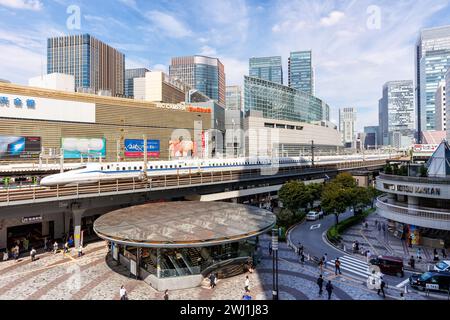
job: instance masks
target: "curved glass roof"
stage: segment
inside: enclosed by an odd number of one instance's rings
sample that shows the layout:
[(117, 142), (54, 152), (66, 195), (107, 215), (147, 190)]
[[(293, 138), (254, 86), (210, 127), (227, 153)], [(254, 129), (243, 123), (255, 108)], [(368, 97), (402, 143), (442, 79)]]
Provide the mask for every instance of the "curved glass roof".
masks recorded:
[(121, 209), (105, 215), (96, 220), (94, 224), (94, 230), (101, 238), (130, 246), (163, 248), (178, 247), (203, 247), (237, 241), (253, 237), (269, 230), (275, 225), (276, 219), (275, 215), (269, 211), (254, 207), (231, 203), (215, 202), (187, 202), (178, 202), (153, 203)]

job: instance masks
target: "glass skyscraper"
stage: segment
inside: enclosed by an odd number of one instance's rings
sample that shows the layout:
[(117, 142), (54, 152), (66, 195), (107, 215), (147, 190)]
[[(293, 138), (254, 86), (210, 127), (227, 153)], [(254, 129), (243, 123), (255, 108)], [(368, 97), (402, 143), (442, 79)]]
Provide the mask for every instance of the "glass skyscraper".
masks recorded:
[(273, 82), (282, 85), (283, 82), (282, 60), (281, 56), (274, 56), (270, 57), (255, 57), (249, 59), (249, 76), (251, 77)]
[(415, 121), (414, 98), (414, 90), (413, 81), (406, 80), (404, 81), (391, 81), (386, 83), (383, 87), (383, 95), (379, 105), (379, 112), (380, 116), (379, 121), (379, 129), (382, 140), (381, 142), (385, 145), (391, 144), (390, 138), (394, 132), (399, 132), (402, 136), (414, 137)]
[(256, 78), (245, 76), (244, 83), (245, 111), (247, 112), (252, 110), (261, 111), (264, 118), (292, 121), (305, 122), (329, 121), (329, 106), (320, 99), (304, 92), (272, 82)]
[(450, 26), (426, 29), (421, 31), (416, 47), (416, 84), (417, 124), (418, 136), (420, 139), (422, 131), (431, 130), (435, 130), (435, 94), (440, 82), (445, 79), (445, 73), (450, 65)]
[(133, 98), (134, 96), (134, 79), (137, 78), (141, 78), (145, 77), (145, 73), (151, 71), (145, 68), (137, 68), (135, 69), (126, 69), (125, 72), (125, 96), (129, 98)]
[(221, 105), (225, 108), (226, 100), (226, 86), (224, 66), (219, 59), (203, 56), (189, 56), (185, 57), (178, 57), (172, 58), (169, 70), (170, 76), (175, 79), (180, 80), (190, 87), (199, 91), (213, 100), (217, 101)]
[(288, 62), (288, 81), (289, 87), (314, 95), (314, 73), (312, 63), (312, 51), (299, 51), (297, 52), (291, 52)]
[(47, 73), (61, 73), (75, 76), (75, 84), (77, 91), (97, 92), (101, 90), (110, 91), (112, 96), (124, 96), (125, 56), (117, 50), (96, 39), (88, 34), (78, 35), (49, 38), (47, 42)]
[(242, 111), (242, 91), (240, 86), (227, 86), (226, 89), (226, 109), (229, 110), (237, 110)]

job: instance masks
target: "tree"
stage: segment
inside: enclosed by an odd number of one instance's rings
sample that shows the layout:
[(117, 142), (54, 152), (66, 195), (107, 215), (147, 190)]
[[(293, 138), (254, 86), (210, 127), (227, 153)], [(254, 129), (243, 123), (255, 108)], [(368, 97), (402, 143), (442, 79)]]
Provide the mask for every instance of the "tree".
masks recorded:
[(367, 189), (367, 193), (371, 202), (371, 208), (373, 209), (376, 198), (382, 194), (382, 192), (375, 188), (376, 187), (370, 186)]
[(322, 204), (322, 208), (327, 212), (335, 214), (336, 220), (336, 224), (340, 223), (339, 222), (339, 215), (345, 212), (351, 203), (350, 199), (351, 195), (348, 188), (343, 187), (341, 184), (335, 181), (329, 182), (331, 183), (326, 184), (323, 191), (321, 200)]
[(281, 189), (279, 190), (278, 195), (284, 206), (292, 212), (295, 213), (301, 208), (305, 208), (310, 202), (310, 193), (306, 186), (303, 182), (295, 181), (290, 181), (283, 185)]
[(346, 172), (345, 172), (337, 175), (336, 179), (332, 180), (336, 183), (341, 185), (342, 187), (347, 188), (353, 188), (357, 186), (356, 180), (353, 177), (350, 173)]
[(318, 183), (315, 183), (307, 185), (307, 189), (309, 193), (310, 200), (309, 204), (312, 208), (314, 206), (314, 202), (320, 200), (323, 190), (323, 184)]
[(386, 165), (384, 169), (385, 174), (392, 174), (393, 172), (393, 170), (391, 166), (390, 165)]
[(355, 187), (353, 188), (349, 188), (348, 191), (350, 194), (350, 202), (355, 214), (356, 214), (357, 210), (365, 206), (371, 204), (372, 200), (367, 189), (363, 187)]

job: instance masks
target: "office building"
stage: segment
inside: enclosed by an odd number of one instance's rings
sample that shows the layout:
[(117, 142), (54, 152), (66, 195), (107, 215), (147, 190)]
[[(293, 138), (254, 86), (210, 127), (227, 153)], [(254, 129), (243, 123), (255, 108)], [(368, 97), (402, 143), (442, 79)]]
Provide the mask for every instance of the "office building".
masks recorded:
[(446, 91), (445, 82), (441, 82), (436, 92), (435, 100), (436, 108), (436, 117), (435, 121), (436, 123), (435, 130), (438, 131), (446, 131), (447, 129), (446, 108)]
[(354, 146), (356, 131), (357, 112), (355, 108), (344, 108), (339, 110), (339, 130), (341, 134), (342, 142), (346, 148), (350, 148)]
[(163, 72), (159, 71), (145, 72), (144, 77), (134, 78), (134, 100), (142, 100), (150, 102), (168, 103), (177, 104), (175, 103), (185, 102), (189, 87), (188, 87), (180, 81), (172, 78)]
[(274, 56), (270, 57), (254, 57), (249, 59), (249, 76), (255, 78), (261, 79), (283, 85), (283, 75), (282, 60), (281, 56)]
[(369, 149), (377, 149), (379, 145), (378, 140), (379, 130), (379, 126), (367, 126), (369, 127), (364, 127), (364, 132), (365, 136), (364, 143), (364, 148), (368, 150)]
[(226, 83), (224, 66), (219, 59), (203, 56), (195, 55), (197, 56), (189, 56), (172, 58), (169, 70), (170, 77), (183, 83), (188, 86), (193, 90), (197, 90), (225, 107), (226, 101)]
[[(381, 139), (379, 144), (388, 145), (393, 145), (393, 132), (399, 132), (404, 137), (409, 137), (409, 144), (412, 144), (415, 134), (414, 90), (413, 87), (413, 81), (406, 80), (404, 81), (391, 81), (386, 83), (383, 87), (383, 91), (379, 106), (379, 124)], [(399, 140), (396, 134), (396, 141), (400, 141)], [(402, 141), (406, 141), (404, 138)]]
[(237, 110), (242, 111), (242, 90), (240, 86), (227, 86), (226, 89), (226, 110)]
[(113, 96), (124, 96), (125, 60), (125, 56), (117, 50), (98, 40), (88, 34), (49, 38), (47, 42), (47, 73), (61, 73), (75, 76), (75, 82), (76, 90), (82, 92), (96, 93), (100, 91), (108, 92)]
[[(450, 93), (450, 68), (449, 68), (446, 74), (445, 81), (445, 88), (446, 94), (445, 92), (446, 97), (449, 97)], [(447, 134), (447, 141), (450, 141), (450, 117), (447, 117), (447, 121), (446, 125), (447, 131), (446, 136)]]
[(421, 136), (420, 131), (435, 130), (435, 94), (440, 82), (444, 80), (446, 71), (450, 65), (450, 25), (436, 28), (423, 29), (420, 34), (416, 47), (415, 74), (416, 74), (416, 95), (417, 125), (418, 137)]
[(134, 96), (134, 79), (137, 78), (141, 78), (145, 77), (146, 72), (147, 72), (151, 71), (145, 68), (137, 68), (135, 69), (126, 69), (125, 72), (125, 97), (129, 98), (133, 98)]
[(288, 62), (288, 86), (297, 90), (303, 91), (313, 95), (315, 94), (314, 81), (314, 72), (312, 62), (312, 51), (300, 51), (296, 52), (291, 52)]
[(244, 88), (245, 112), (252, 110), (262, 112), (264, 118), (281, 120), (305, 122), (309, 122), (329, 121), (329, 106), (325, 102), (318, 98), (309, 94), (272, 82), (256, 78), (244, 76)]

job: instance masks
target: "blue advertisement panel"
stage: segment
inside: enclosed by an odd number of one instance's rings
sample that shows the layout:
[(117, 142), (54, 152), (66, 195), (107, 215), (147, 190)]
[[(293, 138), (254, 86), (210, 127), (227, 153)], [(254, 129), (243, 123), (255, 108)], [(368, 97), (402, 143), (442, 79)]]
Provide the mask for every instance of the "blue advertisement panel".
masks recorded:
[(9, 159), (32, 158), (38, 158), (41, 151), (41, 138), (39, 137), (8, 136), (0, 136), (0, 159)]
[[(144, 139), (126, 139), (124, 143), (125, 143), (125, 157), (144, 157)], [(160, 140), (147, 140), (147, 155), (150, 157), (154, 157), (156, 158), (160, 156)]]
[(106, 138), (62, 138), (61, 146), (64, 151), (64, 159), (78, 159), (83, 156), (84, 158), (89, 157), (100, 158), (98, 157), (106, 158)]

